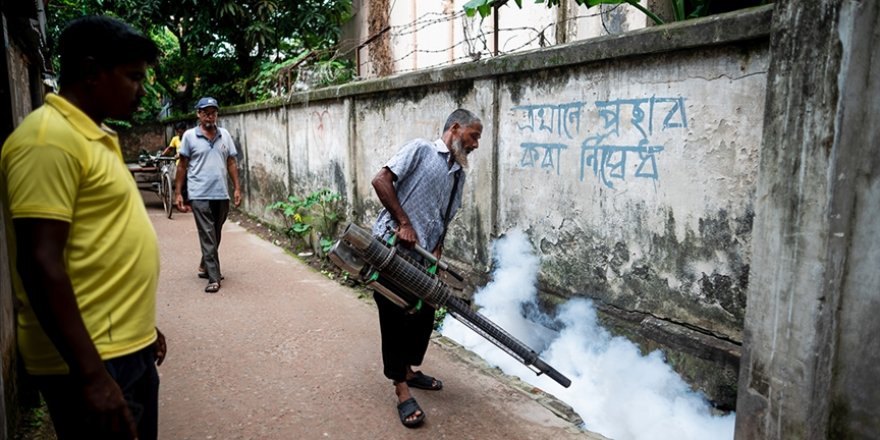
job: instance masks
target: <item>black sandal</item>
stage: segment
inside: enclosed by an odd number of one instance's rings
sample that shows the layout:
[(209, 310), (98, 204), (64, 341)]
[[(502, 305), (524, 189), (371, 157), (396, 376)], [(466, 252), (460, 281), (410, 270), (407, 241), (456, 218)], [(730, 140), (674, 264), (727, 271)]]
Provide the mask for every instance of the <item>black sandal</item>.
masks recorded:
[[(412, 397), (397, 405), (400, 420), (403, 425), (409, 428), (415, 428), (421, 425), (424, 421), (426, 416), (424, 412), (413, 397)], [(408, 420), (407, 419), (414, 415), (416, 412), (420, 413), (416, 419)]]

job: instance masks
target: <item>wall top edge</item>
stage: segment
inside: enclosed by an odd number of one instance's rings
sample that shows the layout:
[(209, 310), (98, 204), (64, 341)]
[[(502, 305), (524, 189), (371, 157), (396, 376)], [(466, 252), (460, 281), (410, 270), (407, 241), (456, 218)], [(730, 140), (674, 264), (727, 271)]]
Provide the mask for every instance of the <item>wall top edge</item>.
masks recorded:
[(733, 44), (755, 40), (768, 39), (771, 32), (773, 4), (658, 26), (653, 26), (622, 34), (599, 37), (526, 52), (504, 55), (483, 60), (355, 82), (308, 91), (257, 103), (250, 103), (224, 108), (224, 114), (242, 113), (318, 101), (335, 100), (392, 90), (426, 86), (444, 83), (512, 74), (550, 68), (556, 68), (614, 59), (682, 50)]

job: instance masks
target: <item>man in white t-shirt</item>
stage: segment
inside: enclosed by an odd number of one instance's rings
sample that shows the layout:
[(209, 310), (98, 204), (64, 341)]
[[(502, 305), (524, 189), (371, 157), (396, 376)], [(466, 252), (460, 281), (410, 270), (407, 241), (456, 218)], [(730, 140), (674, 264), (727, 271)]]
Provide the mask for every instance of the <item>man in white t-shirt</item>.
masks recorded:
[[(222, 227), (227, 218), (229, 207), (228, 177), (232, 178), (234, 189), (233, 200), (236, 207), (241, 203), (241, 191), (236, 162), (238, 154), (233, 138), (228, 131), (216, 125), (219, 108), (217, 101), (211, 97), (202, 97), (196, 106), (199, 125), (185, 132), (181, 141), (175, 186), (176, 192), (175, 202), (179, 210), (186, 212), (192, 210), (197, 226), (202, 255), (197, 276), (209, 279), (205, 291), (211, 293), (218, 292), (222, 278), (219, 259), (219, 248)], [(184, 179), (186, 179), (189, 204), (185, 206), (182, 194)]]

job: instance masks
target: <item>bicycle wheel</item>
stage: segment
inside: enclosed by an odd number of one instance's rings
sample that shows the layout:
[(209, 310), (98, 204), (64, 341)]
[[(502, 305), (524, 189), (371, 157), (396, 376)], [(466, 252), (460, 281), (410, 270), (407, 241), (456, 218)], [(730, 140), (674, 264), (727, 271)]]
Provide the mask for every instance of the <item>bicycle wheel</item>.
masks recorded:
[(169, 173), (165, 172), (167, 173), (162, 173), (162, 176), (160, 186), (160, 193), (167, 218), (172, 218), (173, 210), (173, 187), (171, 183), (171, 179)]

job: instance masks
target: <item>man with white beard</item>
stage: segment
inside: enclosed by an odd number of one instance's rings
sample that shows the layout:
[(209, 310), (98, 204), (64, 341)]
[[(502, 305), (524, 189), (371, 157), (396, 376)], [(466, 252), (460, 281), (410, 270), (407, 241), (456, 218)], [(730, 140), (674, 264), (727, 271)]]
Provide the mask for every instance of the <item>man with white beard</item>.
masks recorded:
[[(231, 177), (234, 187), (233, 201), (236, 208), (241, 203), (241, 191), (236, 162), (238, 154), (233, 138), (228, 131), (216, 125), (219, 108), (217, 100), (211, 97), (203, 97), (198, 101), (196, 108), (199, 125), (185, 132), (181, 140), (175, 186), (175, 203), (181, 212), (193, 211), (197, 227), (202, 255), (198, 270), (198, 276), (209, 280), (204, 292), (214, 293), (219, 290), (222, 278), (219, 259), (219, 248), (222, 228), (227, 218), (229, 210), (229, 196), (227, 176)], [(185, 206), (182, 191), (186, 179), (189, 204)]]
[[(447, 119), (441, 136), (438, 140), (415, 139), (405, 144), (385, 165), (372, 180), (372, 184), (384, 208), (373, 226), (373, 235), (385, 241), (393, 237), (405, 249), (412, 249), (415, 243), (431, 251), (436, 258), (440, 258), (447, 227), (461, 205), (461, 200), (468, 154), (478, 148), (483, 127), (480, 119), (466, 109), (456, 109)], [(427, 349), (434, 322), (434, 309), (423, 302), (418, 308), (404, 310), (376, 291), (374, 295), (379, 312), (384, 375), (393, 382), (399, 403), (397, 407), (401, 423), (410, 428), (419, 427), (425, 419), (425, 414), (410, 393), (410, 387), (439, 391), (442, 387), (441, 381), (411, 368), (421, 364)], [(416, 261), (425, 261), (415, 252), (408, 252), (410, 258)], [(381, 276), (379, 282), (394, 291), (394, 284), (383, 282)]]

